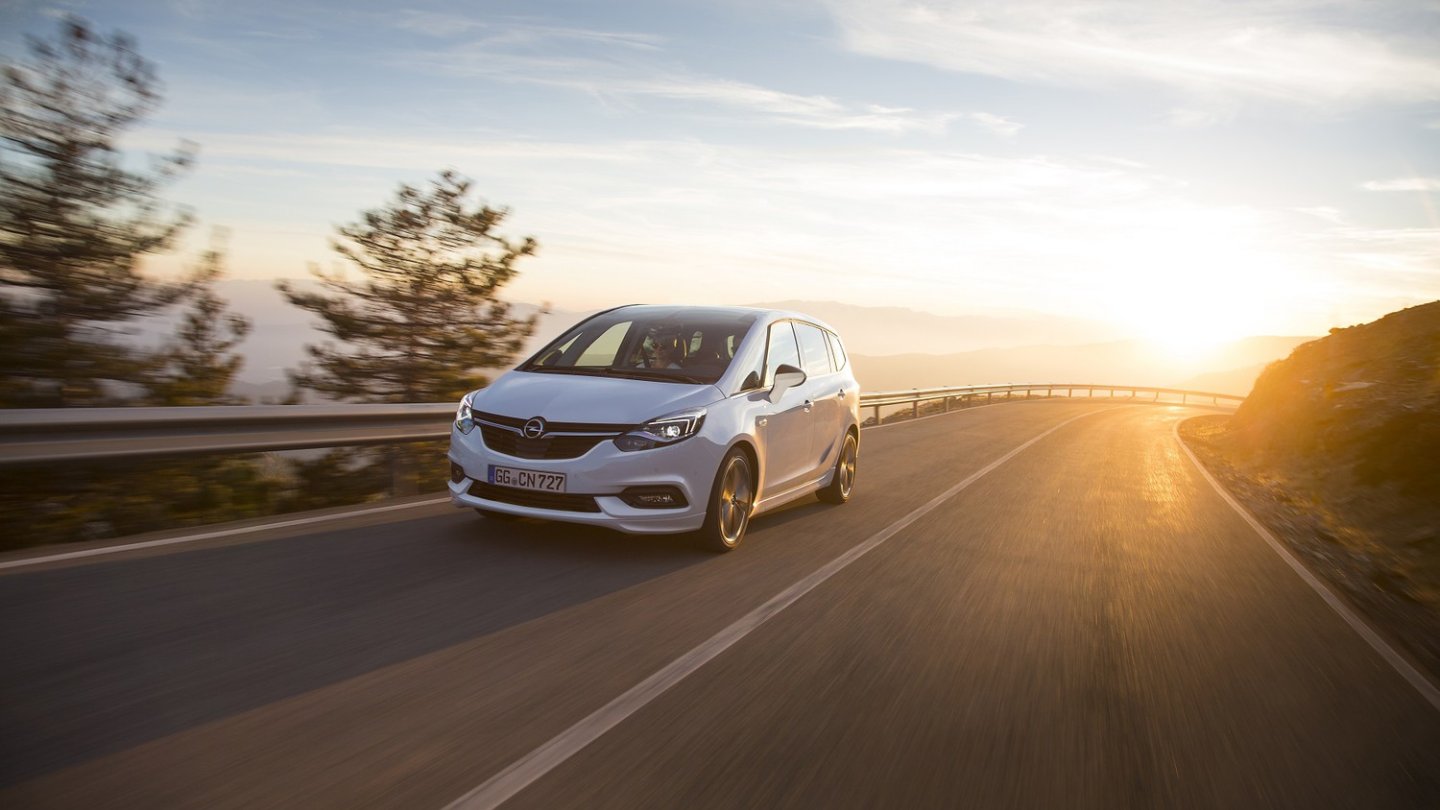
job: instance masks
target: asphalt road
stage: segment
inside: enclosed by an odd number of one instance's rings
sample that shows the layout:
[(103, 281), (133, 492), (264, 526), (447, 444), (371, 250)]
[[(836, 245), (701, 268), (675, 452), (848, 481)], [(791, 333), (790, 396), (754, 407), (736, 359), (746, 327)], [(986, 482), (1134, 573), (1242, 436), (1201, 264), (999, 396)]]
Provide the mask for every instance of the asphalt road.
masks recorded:
[(538, 769), (505, 808), (687, 807), (1289, 807), (1440, 808), (1440, 714), (1303, 582), (1207, 484), (1178, 447), (1171, 428), (1196, 409), (1077, 400), (1002, 404), (865, 432), (855, 499), (839, 508), (808, 501), (756, 521), (740, 551), (716, 557), (673, 541), (544, 524), (496, 524), (443, 506), (382, 515), (338, 528), (191, 545), (0, 573), (0, 807), (445, 807), (799, 582), (1045, 431), (1059, 427), (886, 539), (567, 758)]

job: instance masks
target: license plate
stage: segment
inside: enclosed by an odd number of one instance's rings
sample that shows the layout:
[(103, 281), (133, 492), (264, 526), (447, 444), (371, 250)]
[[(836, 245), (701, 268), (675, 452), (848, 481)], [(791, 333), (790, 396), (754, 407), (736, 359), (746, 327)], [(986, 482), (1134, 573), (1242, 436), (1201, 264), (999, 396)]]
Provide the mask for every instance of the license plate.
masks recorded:
[(555, 492), (565, 492), (566, 475), (490, 465), (488, 469), (488, 480), (491, 484), (508, 487)]

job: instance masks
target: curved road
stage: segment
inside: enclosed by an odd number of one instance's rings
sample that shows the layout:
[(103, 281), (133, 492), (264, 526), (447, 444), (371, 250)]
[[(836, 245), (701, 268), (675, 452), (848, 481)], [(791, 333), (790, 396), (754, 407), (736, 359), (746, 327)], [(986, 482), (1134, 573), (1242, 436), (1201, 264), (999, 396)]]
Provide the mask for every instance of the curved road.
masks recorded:
[[(490, 523), (441, 505), (339, 523), (0, 572), (0, 807), (436, 807), (508, 797), (505, 808), (762, 807), (1367, 807), (1440, 808), (1440, 714), (1283, 562), (1195, 470), (1171, 431), (1197, 408), (1048, 400), (995, 405), (864, 432), (856, 498), (843, 508), (808, 501), (756, 521), (741, 551), (716, 557), (664, 538), (635, 538), (558, 525)], [(518, 761), (520, 776), (507, 792), (472, 792)], [(860, 547), (869, 550), (815, 585), (814, 573)], [(636, 685), (678, 666), (682, 676), (664, 691)], [(597, 728), (593, 714), (627, 693), (623, 709)], [(794, 597), (760, 624), (755, 611), (785, 592)], [(574, 756), (529, 756), (569, 740)], [(723, 649), (704, 645), (737, 626)]]

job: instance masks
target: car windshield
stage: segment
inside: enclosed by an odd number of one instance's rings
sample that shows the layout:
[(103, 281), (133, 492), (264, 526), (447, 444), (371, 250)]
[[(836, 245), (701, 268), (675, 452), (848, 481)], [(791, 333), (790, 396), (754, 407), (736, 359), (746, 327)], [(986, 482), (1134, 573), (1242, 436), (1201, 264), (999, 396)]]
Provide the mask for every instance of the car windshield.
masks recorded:
[(627, 307), (590, 318), (561, 336), (520, 366), (521, 371), (612, 376), (687, 384), (714, 384), (726, 372), (738, 347), (756, 319), (758, 314), (724, 309), (660, 307)]

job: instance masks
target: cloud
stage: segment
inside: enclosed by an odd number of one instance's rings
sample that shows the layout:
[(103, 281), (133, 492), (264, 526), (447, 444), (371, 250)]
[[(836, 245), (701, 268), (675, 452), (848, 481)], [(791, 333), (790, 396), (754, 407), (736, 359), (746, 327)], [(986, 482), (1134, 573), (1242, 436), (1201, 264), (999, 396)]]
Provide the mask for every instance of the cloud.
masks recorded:
[[(581, 46), (566, 48), (509, 47), (520, 44), (512, 32), (501, 38), (483, 36), (439, 51), (411, 52), (392, 58), (391, 64), (408, 69), (457, 76), (552, 87), (582, 93), (616, 108), (628, 109), (646, 101), (665, 101), (731, 116), (737, 111), (754, 113), (763, 121), (826, 130), (861, 130), (895, 134), (943, 132), (964, 113), (948, 111), (930, 111), (845, 101), (826, 95), (793, 93), (753, 83), (698, 73), (652, 54), (638, 53), (634, 47), (640, 35), (596, 34), (584, 36)], [(975, 113), (976, 120), (997, 131), (1016, 128), (1020, 125), (986, 113)], [(536, 28), (544, 36), (581, 36), (568, 29)]]
[(1315, 218), (1334, 225), (1349, 225), (1350, 221), (1339, 209), (1329, 206), (1317, 206), (1313, 207), (1301, 208), (1294, 209), (1299, 213)]
[(775, 120), (801, 126), (832, 130), (857, 129), (901, 134), (914, 131), (941, 132), (959, 115), (954, 113), (922, 113), (906, 108), (889, 108), (876, 105), (850, 105), (827, 96), (791, 94), (748, 83), (689, 75), (668, 78), (622, 78), (600, 84), (580, 77), (571, 77), (567, 85), (587, 92), (632, 97), (645, 97), (694, 102), (759, 112)]
[(1382, 192), (1395, 191), (1407, 192), (1412, 191), (1440, 191), (1440, 178), (1418, 177), (1392, 179), (1383, 181), (1371, 181), (1364, 183), (1362, 187), (1368, 191), (1378, 191)]
[(543, 24), (522, 20), (502, 18), (478, 19), (462, 15), (416, 10), (411, 9), (386, 18), (387, 22), (400, 29), (437, 38), (452, 38), (470, 35), (477, 32), (481, 35), (479, 41), (490, 47), (522, 45), (528, 46), (557, 41), (583, 42), (641, 50), (654, 50), (663, 42), (662, 38), (651, 34)]
[[(859, 53), (1019, 81), (1069, 86), (1098, 86), (1139, 81), (1174, 87), (1212, 102), (1224, 98), (1259, 98), (1326, 106), (1358, 104), (1372, 101), (1421, 102), (1440, 99), (1440, 59), (1429, 35), (1440, 20), (1440, 10), (1432, 3), (1398, 8), (1353, 0), (1312, 3), (1295, 0), (1132, 2), (1128, 0), (1014, 0), (998, 3), (897, 0), (826, 0), (848, 49)], [(1193, 123), (1193, 116), (1180, 115), (1180, 123)]]
[(1024, 125), (1002, 116), (984, 112), (973, 112), (966, 116), (986, 129), (996, 134), (1006, 137), (1012, 137), (1022, 129)]
[[(242, 134), (211, 132), (191, 135), (201, 144), (206, 160), (255, 161), (293, 165), (320, 165), (432, 171), (438, 166), (484, 165), (498, 161), (543, 161), (549, 163), (580, 161), (595, 164), (633, 161), (639, 158), (633, 151), (602, 144), (535, 142), (520, 140), (463, 140), (366, 133), (326, 135), (292, 134)], [(172, 148), (178, 135), (159, 129), (147, 129), (125, 140), (128, 147), (156, 151)]]
[(1187, 129), (1212, 126), (1230, 120), (1234, 114), (1234, 109), (1205, 108), (1201, 107), (1179, 107), (1169, 110), (1164, 117), (1165, 122), (1174, 127)]

